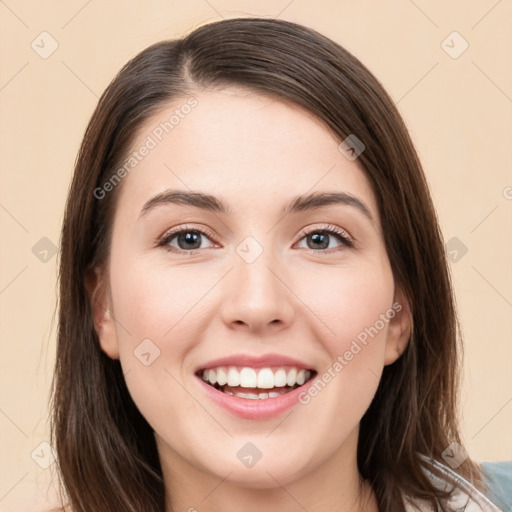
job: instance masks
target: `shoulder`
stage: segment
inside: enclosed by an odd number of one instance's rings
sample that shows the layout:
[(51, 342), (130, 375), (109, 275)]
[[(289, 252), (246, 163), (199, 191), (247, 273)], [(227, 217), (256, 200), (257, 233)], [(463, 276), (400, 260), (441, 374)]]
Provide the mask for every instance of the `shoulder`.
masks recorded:
[(512, 460), (507, 461), (493, 462), (481, 462), (480, 464), (482, 468), (485, 480), (487, 485), (489, 498), (495, 502), (503, 510), (512, 510)]
[[(490, 496), (486, 496), (467, 480), (459, 475), (452, 469), (446, 465), (434, 459), (420, 455), (424, 461), (423, 470), (436, 489), (452, 491), (451, 496), (448, 500), (443, 500), (443, 504), (446, 509), (455, 512), (461, 511), (470, 512), (504, 512), (509, 509), (502, 508), (502, 503)], [(431, 509), (425, 501), (420, 500), (416, 500), (404, 495), (406, 512), (431, 511)]]

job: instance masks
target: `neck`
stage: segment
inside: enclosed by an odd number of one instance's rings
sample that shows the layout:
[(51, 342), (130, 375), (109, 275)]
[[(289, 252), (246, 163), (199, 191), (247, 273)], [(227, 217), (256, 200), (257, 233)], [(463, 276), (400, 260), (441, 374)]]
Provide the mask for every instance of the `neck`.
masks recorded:
[(316, 467), (307, 472), (298, 467), (297, 478), (286, 478), (282, 476), (273, 475), (271, 470), (266, 471), (265, 481), (240, 482), (233, 478), (235, 471), (226, 470), (224, 477), (216, 476), (198, 465), (193, 465), (174, 451), (160, 438), (156, 435), (166, 490), (166, 512), (219, 512), (237, 512), (241, 510), (248, 512), (280, 512), (284, 510), (291, 512), (323, 512), (327, 511), (344, 512), (378, 512), (376, 497), (370, 485), (362, 480), (358, 471), (356, 458), (358, 430), (356, 427), (342, 447)]

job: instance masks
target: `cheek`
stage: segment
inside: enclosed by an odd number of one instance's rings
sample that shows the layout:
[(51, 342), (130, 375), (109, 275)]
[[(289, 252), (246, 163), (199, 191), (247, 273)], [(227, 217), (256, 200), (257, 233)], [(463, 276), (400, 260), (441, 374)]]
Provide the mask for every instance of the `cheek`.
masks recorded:
[[(180, 340), (187, 339), (181, 335), (185, 329), (192, 335), (198, 314), (203, 310), (207, 292), (217, 278), (207, 269), (201, 272), (194, 270), (192, 266), (187, 267), (178, 265), (165, 267), (160, 261), (156, 263), (150, 261), (138, 263), (127, 262), (113, 270), (111, 278), (116, 316), (130, 334), (130, 343), (146, 338), (152, 339), (164, 349), (164, 344), (172, 343), (173, 351), (179, 352)], [(120, 330), (120, 343), (127, 342), (126, 333)]]
[(358, 423), (373, 399), (379, 383), (383, 365), (389, 321), (394, 317), (393, 302), (394, 285), (390, 266), (363, 264), (344, 268), (326, 268), (316, 273), (315, 278), (308, 278), (302, 281), (302, 299), (320, 317), (323, 327), (315, 333), (327, 355), (315, 383), (301, 399), (303, 405), (314, 408), (317, 422), (330, 432), (332, 437), (340, 440)]
[(304, 271), (300, 273), (301, 279), (296, 281), (297, 295), (318, 318), (317, 325), (322, 328), (315, 333), (333, 359), (350, 349), (353, 340), (360, 339), (361, 343), (377, 323), (378, 334), (372, 338), (381, 340), (385, 338), (387, 323), (383, 325), (381, 319), (392, 306), (394, 289), (392, 273), (388, 264), (363, 261), (357, 264), (336, 267), (332, 266), (318, 266), (314, 272)]
[(160, 431), (165, 423), (179, 425), (180, 415), (186, 417), (197, 413), (182, 386), (181, 365), (191, 347), (201, 339), (196, 316), (201, 309), (193, 307), (207, 291), (206, 282), (204, 286), (197, 281), (191, 283), (191, 276), (180, 267), (163, 269), (156, 264), (149, 265), (135, 259), (131, 262), (126, 260), (111, 271), (112, 299), (114, 304), (120, 359), (128, 389), (132, 398), (142, 414), (155, 430)]
[[(162, 398), (154, 397), (158, 390), (166, 389), (165, 403), (182, 403), (184, 408), (189, 405), (178, 382), (183, 380), (182, 365), (189, 351), (202, 340), (205, 327), (205, 319), (210, 311), (208, 292), (219, 279), (217, 272), (207, 268), (199, 271), (192, 265), (163, 266), (162, 262), (124, 258), (111, 269), (110, 277), (120, 358), (128, 387), (136, 404), (149, 409)], [(150, 417), (151, 411), (146, 411)]]
[(324, 419), (326, 425), (334, 423), (344, 429), (349, 418), (358, 421), (370, 403), (378, 386), (383, 367), (389, 322), (394, 317), (393, 304), (394, 283), (390, 267), (385, 264), (367, 263), (336, 268), (330, 267), (320, 268), (315, 275), (302, 280), (301, 292), (303, 300), (322, 322), (315, 322), (318, 327), (314, 337), (321, 341), (322, 349), (327, 355), (317, 377), (318, 383), (304, 399), (303, 403), (315, 402), (326, 415)]

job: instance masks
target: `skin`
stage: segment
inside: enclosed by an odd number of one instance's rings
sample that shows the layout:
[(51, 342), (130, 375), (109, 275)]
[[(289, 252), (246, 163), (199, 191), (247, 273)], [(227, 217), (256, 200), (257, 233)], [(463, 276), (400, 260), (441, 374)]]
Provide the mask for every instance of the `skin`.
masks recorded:
[[(110, 257), (107, 267), (98, 269), (90, 286), (95, 290), (95, 323), (103, 351), (113, 358), (120, 358), (129, 391), (139, 409), (154, 430), (169, 497), (166, 510), (237, 511), (378, 511), (374, 494), (366, 483), (360, 490), (356, 456), (360, 420), (372, 401), (384, 366), (395, 362), (410, 336), (410, 308), (395, 284), (384, 244), (376, 199), (358, 161), (349, 161), (338, 149), (339, 142), (319, 120), (300, 108), (241, 88), (229, 87), (222, 90), (194, 92), (198, 105), (123, 179), (115, 215)], [(236, 353), (289, 355), (311, 364), (320, 375), (348, 350), (356, 336), (377, 321), (397, 300), (403, 307), (308, 405), (298, 404), (276, 419), (254, 421), (239, 419), (210, 402), (193, 373), (197, 367), (219, 357)], [(233, 213), (219, 214), (184, 205), (161, 205), (138, 218), (147, 200), (168, 188), (206, 192), (228, 203)], [(338, 205), (283, 216), (281, 211), (294, 196), (314, 191), (347, 192), (359, 198), (371, 212), (374, 223), (352, 206)], [(157, 246), (155, 241), (176, 226), (209, 230), (214, 237), (200, 235), (201, 245), (192, 255), (178, 245), (177, 237), (172, 243), (176, 253)], [(326, 250), (309, 244), (305, 231), (321, 230), (326, 225), (341, 228), (357, 242), (352, 249), (331, 234)], [(141, 128), (132, 148), (140, 147), (154, 128), (187, 100), (183, 99), (165, 106)], [(252, 264), (240, 257), (235, 248), (248, 236), (254, 237), (264, 250)], [(147, 367), (134, 356), (134, 350), (146, 338), (160, 349), (159, 356)], [(245, 467), (235, 455), (250, 440), (264, 455), (252, 468)]]

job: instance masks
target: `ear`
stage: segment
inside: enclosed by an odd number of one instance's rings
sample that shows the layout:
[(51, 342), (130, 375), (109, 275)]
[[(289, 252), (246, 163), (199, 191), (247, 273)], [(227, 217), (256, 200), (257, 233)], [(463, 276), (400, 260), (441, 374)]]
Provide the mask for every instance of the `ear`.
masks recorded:
[(104, 274), (97, 266), (88, 272), (85, 282), (92, 310), (94, 327), (99, 339), (101, 348), (107, 355), (113, 359), (119, 359), (119, 351), (114, 316), (112, 310), (112, 304), (109, 295)]
[(385, 365), (389, 365), (395, 362), (405, 350), (409, 341), (413, 329), (411, 308), (409, 302), (406, 297), (401, 288), (397, 288), (392, 309), (395, 313), (389, 322), (388, 329), (385, 352)]

